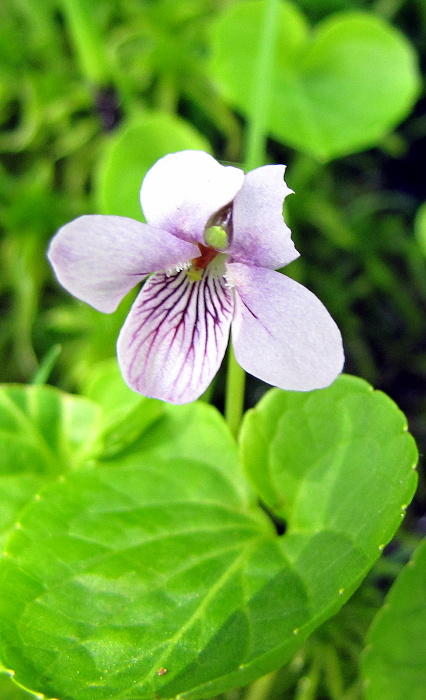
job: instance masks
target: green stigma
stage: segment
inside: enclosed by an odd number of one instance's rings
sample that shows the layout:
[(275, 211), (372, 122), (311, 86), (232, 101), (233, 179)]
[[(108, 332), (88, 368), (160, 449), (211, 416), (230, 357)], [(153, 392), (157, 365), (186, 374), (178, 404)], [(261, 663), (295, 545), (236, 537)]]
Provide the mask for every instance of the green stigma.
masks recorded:
[(205, 229), (204, 239), (206, 244), (216, 249), (222, 250), (227, 248), (228, 244), (228, 237), (226, 229), (222, 226), (218, 225), (214, 225), (209, 227)]

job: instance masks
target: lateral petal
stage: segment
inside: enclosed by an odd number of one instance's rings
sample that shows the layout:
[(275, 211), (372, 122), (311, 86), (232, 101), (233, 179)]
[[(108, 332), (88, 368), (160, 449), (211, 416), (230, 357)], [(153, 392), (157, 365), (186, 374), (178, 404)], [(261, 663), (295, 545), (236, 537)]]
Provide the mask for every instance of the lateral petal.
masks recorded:
[(129, 218), (116, 216), (89, 215), (80, 217), (62, 227), (52, 240), (48, 252), (48, 257), (58, 280), (70, 293), (101, 311), (109, 313), (114, 311), (124, 296), (140, 281), (152, 272), (176, 267), (199, 255), (199, 249), (163, 231)]
[(217, 211), (232, 201), (243, 183), (244, 177), (243, 171), (234, 167), (221, 165), (210, 155), (202, 151), (189, 150), (167, 155), (155, 163), (143, 179), (140, 196), (142, 209), (148, 224), (164, 229), (186, 241), (204, 243), (204, 230), (208, 220)]
[(235, 263), (227, 265), (229, 282), (235, 285), (235, 312), (232, 327), (232, 336), (236, 359), (246, 371), (270, 384), (286, 390), (307, 391), (328, 386), (342, 371), (344, 359), (341, 335), (333, 319), (318, 298), (300, 284), (278, 272), (264, 268), (253, 268)]
[(293, 192), (287, 186), (284, 180), (285, 165), (265, 165), (246, 174), (243, 185), (235, 197), (233, 205), (233, 231), (232, 242), (228, 250), (229, 254), (237, 262), (275, 269), (285, 266), (296, 259), (299, 255), (291, 239), (291, 232), (283, 220), (283, 205), (285, 197)]
[(191, 282), (185, 271), (169, 276), (159, 272), (149, 278), (138, 295), (119, 335), (117, 346), (118, 359), (124, 379), (131, 388), (144, 395), (177, 404), (188, 403), (198, 398), (207, 388), (218, 370), (227, 346), (233, 309), (233, 292), (226, 286), (223, 278), (204, 273), (201, 281)]

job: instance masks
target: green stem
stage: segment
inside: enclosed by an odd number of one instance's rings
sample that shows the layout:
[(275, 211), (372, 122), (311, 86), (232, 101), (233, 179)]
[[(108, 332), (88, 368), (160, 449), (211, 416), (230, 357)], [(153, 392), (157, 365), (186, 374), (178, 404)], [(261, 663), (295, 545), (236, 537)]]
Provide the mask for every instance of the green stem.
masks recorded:
[(405, 4), (406, 0), (377, 0), (374, 7), (373, 6), (373, 11), (380, 15), (389, 21), (391, 21), (399, 11)]
[(244, 700), (266, 700), (269, 696), (277, 676), (278, 671), (274, 671), (269, 674), (258, 679), (250, 685), (244, 698)]
[(280, 0), (268, 0), (266, 7), (263, 25), (260, 32), (258, 54), (253, 77), (253, 89), (251, 97), (251, 110), (247, 128), (245, 169), (250, 170), (264, 164), (266, 159), (267, 124), (273, 76), (274, 57), (278, 34)]
[(177, 105), (178, 95), (175, 84), (169, 75), (165, 74), (159, 76), (155, 92), (155, 104), (157, 109), (170, 114), (174, 114), (177, 109)]
[(317, 691), (320, 678), (320, 668), (318, 660), (315, 656), (308, 673), (299, 680), (294, 697), (294, 700), (314, 700), (317, 695)]
[(341, 666), (336, 649), (332, 645), (329, 644), (323, 645), (320, 651), (323, 661), (325, 677), (331, 700), (338, 700), (344, 697), (344, 680)]
[[(268, 0), (266, 6), (263, 25), (260, 33), (256, 64), (253, 79), (253, 89), (251, 101), (251, 112), (247, 127), (245, 169), (251, 170), (264, 164), (266, 157), (267, 121), (273, 73), (275, 48), (278, 35), (278, 14), (281, 0)], [(231, 347), (228, 356), (228, 368), (225, 405), (225, 417), (233, 434), (237, 435), (242, 418), (244, 403), (245, 375), (244, 371), (237, 363)]]
[(60, 344), (56, 344), (52, 346), (43, 359), (39, 367), (34, 374), (30, 383), (34, 385), (42, 385), (46, 384), (53, 368), (62, 350), (62, 346)]
[(64, 12), (68, 28), (83, 74), (93, 86), (100, 87), (110, 84), (110, 72), (107, 60), (97, 25), (91, 11), (91, 3), (87, 0), (60, 0)]
[(226, 387), (225, 416), (227, 422), (230, 430), (234, 436), (237, 436), (239, 429), (244, 408), (245, 378), (245, 372), (237, 362), (231, 345), (230, 344), (228, 352), (228, 361)]

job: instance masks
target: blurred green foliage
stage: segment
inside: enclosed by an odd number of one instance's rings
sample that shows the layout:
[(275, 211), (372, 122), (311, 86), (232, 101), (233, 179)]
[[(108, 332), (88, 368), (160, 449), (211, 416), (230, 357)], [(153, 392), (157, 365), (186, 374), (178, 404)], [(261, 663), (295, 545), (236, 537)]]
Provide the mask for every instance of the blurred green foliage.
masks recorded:
[[(48, 369), (60, 350), (50, 381), (72, 391), (89, 383), (96, 363), (114, 356), (116, 336), (132, 300), (128, 297), (113, 316), (103, 315), (69, 297), (55, 282), (44, 255), (48, 242), (59, 226), (79, 215), (98, 211), (138, 215), (137, 189), (148, 167), (165, 152), (187, 148), (205, 148), (222, 160), (239, 164), (243, 161), (251, 44), (241, 35), (236, 46), (220, 28), (231, 29), (225, 18), (244, 9), (242, 0), (5, 0), (0, 5), (0, 282), (0, 353), (1, 381), (30, 381)], [(392, 115), (363, 140), (364, 128), (378, 117), (374, 91), (383, 84), (387, 61), (379, 65), (370, 59), (358, 73), (357, 104), (351, 89), (344, 93), (344, 119), (334, 119), (335, 104), (318, 120), (341, 141), (343, 128), (353, 132), (351, 120), (356, 115), (356, 139), (323, 152), (290, 135), (286, 112), (276, 127), (277, 108), (272, 107), (268, 161), (288, 164), (287, 181), (297, 194), (289, 199), (285, 214), (302, 257), (285, 270), (320, 296), (342, 330), (347, 356), (346, 371), (359, 375), (388, 392), (407, 414), (422, 453), (426, 448), (426, 213), (426, 102), (421, 72), (426, 64), (426, 5), (424, 0), (301, 0), (286, 7), (310, 38), (319, 22), (341, 25), (356, 11), (365, 23), (381, 24), (411, 56), (405, 68), (398, 62), (406, 97), (396, 110), (389, 93), (381, 94), (380, 111)], [(338, 697), (332, 645), (319, 636), (312, 639), (293, 662), (294, 684), (284, 691), (304, 698), (300, 676), (317, 677), (317, 687), (326, 687), (324, 697)], [(348, 659), (356, 660), (366, 622), (359, 611), (352, 615), (346, 606), (341, 614), (360, 623), (352, 647), (342, 635), (340, 643)], [(419, 535), (426, 502), (426, 490), (423, 481), (407, 522), (410, 529)], [(235, 51), (242, 46), (247, 53), (243, 60), (247, 85), (236, 85)], [(248, 400), (253, 405), (264, 387), (250, 378)], [(316, 649), (329, 649), (329, 664), (319, 670)], [(352, 665), (344, 677), (354, 683), (353, 698), (360, 689)], [(370, 620), (370, 588), (366, 587), (366, 619)], [(221, 377), (213, 397), (221, 405)], [(360, 112), (359, 99), (369, 96)], [(399, 561), (389, 575), (395, 576)]]
[[(58, 227), (79, 214), (111, 210), (136, 216), (140, 206), (134, 194), (147, 168), (164, 152), (202, 146), (224, 160), (240, 163), (243, 158), (244, 118), (232, 109), (235, 100), (217, 73), (224, 73), (226, 61), (218, 58), (241, 47), (224, 42), (223, 30), (231, 31), (230, 17), (260, 3), (223, 0), (137, 0), (74, 2), (63, 1), (5, 0), (0, 7), (0, 152), (1, 299), (3, 316), (0, 333), (2, 380), (29, 380), (54, 342), (64, 348), (54, 372), (54, 382), (71, 389), (84, 381), (93, 362), (113, 355), (115, 338), (129, 303), (115, 317), (103, 317), (66, 296), (55, 283), (45, 261), (45, 245)], [(415, 171), (426, 144), (426, 119), (423, 100), (414, 105), (415, 69), (399, 65), (400, 79), (411, 93), (399, 111), (407, 117), (396, 131), (384, 122), (381, 137), (366, 137), (370, 150), (355, 154), (362, 146), (344, 146), (349, 155), (327, 162), (315, 159), (316, 149), (293, 150), (284, 113), (282, 141), (273, 126), (268, 160), (288, 163), (288, 181), (297, 194), (289, 200), (287, 215), (303, 258), (288, 271), (321, 296), (343, 330), (348, 360), (347, 368), (389, 391), (410, 414), (424, 409), (426, 350), (424, 342), (426, 287), (423, 237), (413, 235), (413, 218), (426, 196), (425, 175)], [(403, 53), (425, 50), (426, 14), (420, 1), (302, 0), (297, 6), (285, 5), (305, 32), (319, 20), (340, 28), (356, 16), (365, 33), (370, 25), (380, 29)], [(367, 53), (357, 90), (364, 84), (369, 98), (362, 110), (367, 124), (377, 115), (373, 87), (385, 79), (385, 66), (370, 66), (375, 79), (369, 82)], [(357, 130), (362, 134), (358, 99), (351, 104), (350, 91), (345, 97), (347, 124), (355, 108)], [(127, 139), (130, 164), (121, 162), (122, 174), (113, 163), (123, 161), (121, 144)], [(393, 110), (386, 92), (381, 98), (383, 110)], [(248, 54), (246, 79), (250, 81), (250, 58)], [(338, 120), (334, 127), (342, 138)]]

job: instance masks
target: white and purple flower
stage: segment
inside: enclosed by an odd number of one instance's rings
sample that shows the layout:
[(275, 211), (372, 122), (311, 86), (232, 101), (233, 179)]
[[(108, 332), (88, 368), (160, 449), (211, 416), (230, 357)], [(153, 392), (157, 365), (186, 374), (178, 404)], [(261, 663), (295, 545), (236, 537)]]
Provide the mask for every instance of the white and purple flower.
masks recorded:
[(133, 305), (118, 338), (118, 359), (123, 376), (130, 387), (141, 394), (179, 404), (195, 400), (205, 391), (219, 368), (227, 346), (230, 328), (236, 359), (246, 371), (268, 383), (284, 389), (304, 391), (328, 386), (341, 371), (344, 359), (340, 331), (318, 298), (295, 281), (275, 271), (299, 257), (282, 216), (283, 201), (290, 192), (284, 181), (284, 165), (266, 165), (246, 174), (238, 168), (220, 165), (213, 157), (201, 151), (184, 151), (163, 157), (147, 173), (141, 187), (141, 203), (147, 224), (119, 216), (83, 216), (62, 227), (50, 243), (49, 258), (60, 283), (75, 296), (103, 312), (112, 313), (129, 290), (149, 275)]

